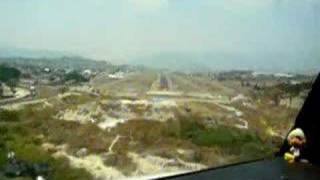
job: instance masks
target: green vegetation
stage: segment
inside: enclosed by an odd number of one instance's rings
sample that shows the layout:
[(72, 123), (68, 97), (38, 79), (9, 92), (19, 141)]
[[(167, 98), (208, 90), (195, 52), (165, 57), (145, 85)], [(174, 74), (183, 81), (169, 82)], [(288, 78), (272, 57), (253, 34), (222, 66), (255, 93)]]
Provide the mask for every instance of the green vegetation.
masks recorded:
[(83, 94), (79, 95), (75, 94), (71, 94), (71, 95), (66, 96), (62, 98), (64, 104), (65, 103), (67, 105), (76, 105), (83, 104), (89, 102), (94, 99), (93, 97), (87, 94)]
[(126, 153), (116, 153), (108, 155), (104, 162), (105, 165), (107, 166), (111, 166), (116, 168), (123, 173), (123, 174), (128, 176), (129, 175), (137, 169), (137, 165), (128, 157)]
[(135, 148), (131, 146), (131, 150), (141, 151), (143, 152), (147, 149), (154, 149), (155, 154), (161, 154), (161, 156), (175, 157), (176, 153), (171, 149), (179, 148), (194, 149), (197, 153), (193, 160), (201, 163), (205, 163), (210, 165), (214, 164), (214, 157), (210, 157), (211, 161), (207, 161), (206, 157), (210, 154), (216, 153), (215, 156), (225, 157), (229, 156), (233, 156), (237, 157), (237, 162), (244, 160), (249, 160), (271, 156), (274, 152), (273, 146), (269, 143), (263, 140), (253, 131), (240, 130), (235, 128), (223, 126), (218, 126), (215, 128), (206, 128), (200, 123), (193, 119), (183, 118), (179, 120), (172, 120), (165, 122), (144, 121), (142, 120), (130, 121), (125, 124), (121, 124), (115, 130), (114, 134), (130, 134), (132, 139), (137, 142), (139, 142), (139, 146)]
[(191, 141), (193, 143), (199, 146), (208, 147), (217, 147), (223, 149), (224, 153), (229, 154), (238, 155), (243, 158), (250, 159), (261, 158), (272, 154), (273, 152), (272, 147), (262, 141), (259, 136), (251, 131), (245, 131), (230, 127), (222, 126), (218, 126), (215, 128), (205, 128), (203, 125), (196, 121), (191, 119), (181, 119), (180, 122), (180, 132), (175, 134), (176, 137)]
[(65, 77), (65, 81), (75, 81), (75, 83), (87, 82), (88, 80), (78, 72), (77, 71), (73, 71), (71, 72), (66, 74)]
[(282, 90), (282, 91), (292, 95), (292, 96), (296, 96), (297, 95), (301, 92), (305, 90), (310, 90), (312, 88), (312, 84), (314, 83), (310, 82), (304, 82), (302, 83), (295, 84), (291, 84), (283, 83), (278, 85), (277, 87)]
[(91, 179), (91, 175), (86, 172), (85, 170), (81, 169), (74, 169), (70, 167), (67, 160), (62, 158), (58, 159), (53, 158), (50, 154), (44, 151), (40, 146), (41, 140), (36, 138), (32, 137), (31, 132), (23, 132), (23, 127), (19, 127), (19, 126), (7, 128), (1, 126), (0, 129), (1, 136), (0, 143), (0, 167), (3, 167), (6, 161), (6, 153), (9, 151), (13, 151), (17, 153), (17, 158), (26, 161), (30, 163), (48, 163), (53, 170), (51, 174), (50, 173), (50, 178), (54, 180), (58, 180), (62, 179), (67, 180), (82, 179), (84, 180)]
[(304, 91), (309, 90), (312, 88), (312, 84), (314, 84), (310, 81), (311, 82), (304, 82), (296, 84), (292, 84), (284, 83), (278, 84), (274, 86), (266, 87), (266, 88), (262, 90), (262, 95), (270, 99), (274, 102), (275, 105), (279, 105), (280, 103), (281, 98), (287, 97), (291, 99), (296, 96), (299, 96), (300, 93)]
[(0, 168), (5, 164), (6, 160), (6, 145), (5, 143), (8, 138), (8, 129), (6, 127), (2, 126), (0, 126)]
[(0, 81), (6, 83), (8, 86), (12, 87), (16, 86), (17, 83), (21, 75), (21, 73), (18, 69), (11, 67), (9, 67), (4, 65), (0, 65)]
[[(63, 179), (66, 180), (73, 180), (77, 179), (83, 180), (92, 179), (91, 175), (86, 171), (82, 169), (75, 169), (71, 167), (66, 159), (60, 158), (57, 159), (52, 157), (50, 153), (45, 151), (41, 147), (41, 143), (47, 142), (47, 138), (41, 135), (42, 131), (46, 131), (45, 124), (42, 122), (47, 122), (51, 120), (50, 116), (52, 115), (53, 111), (49, 109), (42, 111), (38, 111), (31, 107), (29, 107), (18, 112), (12, 111), (1, 110), (0, 113), (1, 122), (0, 127), (0, 169), (4, 166), (6, 162), (6, 156), (7, 152), (12, 151), (16, 153), (18, 159), (26, 161), (30, 163), (48, 163), (52, 171), (50, 175), (50, 179), (57, 180)], [(10, 123), (12, 122), (20, 122), (18, 123)]]
[[(56, 149), (45, 151), (40, 147), (44, 143), (51, 143), (55, 145), (68, 144), (67, 153), (71, 155), (76, 155), (80, 149), (85, 148), (89, 154), (97, 154), (102, 156), (105, 165), (115, 167), (124, 174), (129, 176), (137, 170), (137, 166), (127, 154), (131, 152), (141, 155), (154, 155), (170, 159), (179, 158), (187, 162), (195, 162), (210, 166), (218, 166), (248, 160), (267, 157), (275, 152), (276, 145), (272, 138), (271, 132), (287, 128), (289, 121), (293, 119), (292, 115), (296, 110), (278, 108), (268, 104), (272, 96), (284, 92), (287, 87), (274, 87), (268, 93), (260, 90), (259, 95), (260, 102), (252, 100), (253, 108), (246, 107), (240, 103), (234, 103), (230, 105), (243, 112), (243, 118), (249, 122), (249, 130), (241, 130), (233, 127), (235, 118), (232, 112), (225, 110), (214, 104), (198, 102), (186, 104), (180, 103), (174, 108), (153, 109), (152, 105), (145, 106), (139, 105), (128, 105), (124, 107), (117, 101), (122, 99), (113, 95), (114, 91), (120, 92), (120, 88), (127, 89), (136, 88), (136, 82), (131, 83), (125, 79), (110, 82), (110, 88), (115, 87), (108, 97), (97, 98), (87, 94), (77, 93), (67, 93), (57, 98), (49, 98), (49, 103), (53, 106), (42, 107), (34, 105), (18, 111), (0, 111), (0, 119), (6, 124), (6, 128), (0, 129), (0, 133), (6, 134), (0, 138), (0, 164), (5, 161), (5, 151), (14, 150), (20, 158), (33, 162), (50, 162), (50, 165), (54, 170), (52, 175), (53, 179), (90, 179), (90, 175), (85, 170), (71, 168), (67, 159), (53, 159), (52, 154)], [(133, 113), (137, 116), (129, 116), (130, 121), (121, 124), (109, 130), (103, 130), (93, 123), (84, 124), (70, 121), (58, 120), (56, 115), (67, 109), (73, 110), (77, 113), (86, 115), (88, 111), (95, 111), (97, 105), (101, 105), (102, 111), (97, 115), (96, 120), (104, 113), (108, 116), (121, 119), (128, 113)], [(150, 111), (150, 117), (155, 114), (173, 114), (168, 121), (156, 121), (144, 119)], [(43, 97), (50, 97), (58, 92), (57, 88), (49, 92), (43, 87)], [(118, 135), (122, 136), (113, 146), (112, 153), (108, 153), (108, 148)], [(71, 74), (68, 80), (82, 81), (78, 74)], [(143, 82), (153, 83), (151, 77), (146, 77)], [(306, 88), (302, 88), (298, 88), (300, 92)], [(124, 83), (123, 87), (117, 86)], [(146, 85), (139, 81), (140, 85)], [(187, 108), (192, 109), (187, 112)], [(108, 101), (99, 101), (103, 99)]]
[(16, 111), (11, 111), (0, 109), (0, 123), (3, 122), (16, 122), (20, 120), (20, 117), (18, 112)]

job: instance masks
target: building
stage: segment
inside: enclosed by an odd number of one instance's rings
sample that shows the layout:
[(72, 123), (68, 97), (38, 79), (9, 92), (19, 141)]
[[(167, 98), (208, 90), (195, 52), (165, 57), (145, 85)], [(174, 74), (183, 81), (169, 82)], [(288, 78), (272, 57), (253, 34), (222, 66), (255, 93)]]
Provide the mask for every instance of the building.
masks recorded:
[(91, 70), (89, 69), (87, 69), (83, 71), (82, 74), (86, 79), (90, 79), (91, 78), (93, 74)]
[(120, 71), (121, 72), (117, 72), (113, 74), (110, 74), (107, 76), (111, 79), (123, 79), (124, 77), (124, 73)]
[(51, 71), (51, 69), (47, 67), (43, 69), (45, 73), (50, 73)]

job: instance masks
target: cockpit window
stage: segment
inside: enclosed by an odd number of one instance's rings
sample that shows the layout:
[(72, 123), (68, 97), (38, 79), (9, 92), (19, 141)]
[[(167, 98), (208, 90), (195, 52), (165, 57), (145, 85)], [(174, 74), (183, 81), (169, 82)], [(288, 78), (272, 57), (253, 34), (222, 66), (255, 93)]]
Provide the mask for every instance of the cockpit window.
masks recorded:
[(185, 0), (119, 0), (113, 1), (93, 0), (89, 1), (41, 0), (17, 1), (1, 0), (0, 8), (0, 179), (12, 177), (73, 180), (80, 179), (152, 179), (273, 156), (280, 148), (293, 124), (298, 113), (305, 100), (320, 69), (319, 39), (320, 35), (320, 3), (315, 0), (288, 0), (284, 1), (274, 0)]

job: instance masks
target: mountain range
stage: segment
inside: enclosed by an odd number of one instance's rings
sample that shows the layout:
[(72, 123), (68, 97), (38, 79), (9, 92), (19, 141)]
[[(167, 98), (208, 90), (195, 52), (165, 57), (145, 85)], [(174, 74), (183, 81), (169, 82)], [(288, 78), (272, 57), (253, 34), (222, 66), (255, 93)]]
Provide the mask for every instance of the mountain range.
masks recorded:
[(194, 72), (234, 70), (249, 70), (267, 72), (298, 72), (302, 73), (309, 72), (319, 72), (320, 68), (320, 58), (309, 55), (302, 55), (296, 56), (292, 55), (271, 53), (251, 54), (222, 53), (159, 53), (134, 59), (130, 61), (130, 64), (141, 65), (148, 66), (146, 67), (165, 69), (181, 71)]
[[(142, 66), (155, 69), (164, 69), (173, 71), (196, 72), (220, 71), (229, 70), (249, 70), (267, 72), (281, 72), (318, 73), (320, 70), (320, 57), (309, 54), (292, 55), (276, 53), (263, 53), (265, 52), (248, 54), (234, 53), (210, 53), (172, 52), (164, 52), (160, 53), (156, 53), (144, 56), (140, 56), (139, 58), (128, 59), (127, 65)], [(58, 58), (73, 57), (72, 59), (89, 59), (91, 58), (86, 58), (67, 52), (47, 50), (37, 50), (21, 48), (16, 48), (0, 47), (0, 57), (10, 57), (33, 58), (58, 59)], [(110, 63), (118, 63), (111, 60)]]

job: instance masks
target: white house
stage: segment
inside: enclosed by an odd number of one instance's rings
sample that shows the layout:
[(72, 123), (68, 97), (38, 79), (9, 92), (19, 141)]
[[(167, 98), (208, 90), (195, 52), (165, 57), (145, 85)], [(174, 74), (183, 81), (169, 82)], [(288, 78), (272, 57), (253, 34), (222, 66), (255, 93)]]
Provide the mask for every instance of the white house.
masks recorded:
[(91, 77), (93, 74), (91, 70), (89, 69), (87, 69), (83, 71), (82, 74), (86, 79), (92, 78)]
[(124, 77), (124, 73), (120, 71), (118, 72), (117, 72), (113, 74), (109, 74), (108, 77), (112, 79), (123, 79)]
[(51, 69), (47, 67), (45, 69), (44, 67), (44, 72), (49, 73), (51, 72)]

